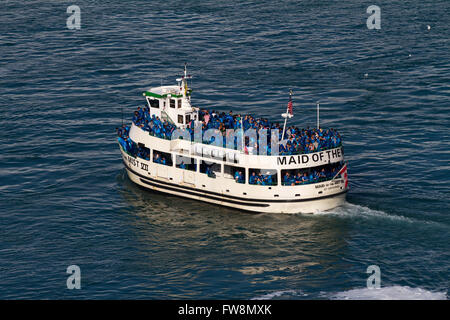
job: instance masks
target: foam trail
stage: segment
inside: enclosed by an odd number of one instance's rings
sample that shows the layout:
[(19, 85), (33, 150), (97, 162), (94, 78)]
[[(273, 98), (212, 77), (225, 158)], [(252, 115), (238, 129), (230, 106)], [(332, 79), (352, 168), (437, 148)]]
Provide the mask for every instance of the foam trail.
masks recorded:
[(319, 215), (335, 215), (340, 217), (349, 218), (364, 218), (369, 219), (374, 218), (387, 219), (395, 221), (411, 222), (409, 223), (415, 222), (413, 219), (402, 216), (389, 214), (385, 212), (378, 210), (371, 209), (367, 207), (353, 204), (346, 202), (345, 204), (339, 207), (326, 211), (319, 211), (314, 214)]
[(390, 286), (388, 287), (384, 287), (377, 289), (370, 289), (366, 288), (354, 289), (334, 294), (329, 298), (336, 300), (447, 300), (447, 292), (436, 292), (430, 291), (420, 288), (412, 288), (408, 286)]

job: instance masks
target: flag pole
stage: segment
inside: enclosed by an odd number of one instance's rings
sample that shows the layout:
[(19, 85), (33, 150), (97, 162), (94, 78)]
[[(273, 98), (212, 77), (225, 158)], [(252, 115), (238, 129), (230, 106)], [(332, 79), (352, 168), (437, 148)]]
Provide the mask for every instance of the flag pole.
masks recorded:
[(241, 126), (242, 135), (241, 133), (242, 151), (243, 152), (245, 153), (245, 143), (244, 132), (243, 121), (243, 117), (241, 114), (240, 118)]
[[(282, 136), (282, 140), (281, 138), (282, 142), (284, 140), (285, 130), (287, 122), (287, 119), (290, 114), (289, 111), (289, 104), (288, 104), (285, 115), (285, 119), (283, 129)], [(289, 95), (290, 95), (289, 98), (289, 103), (292, 103), (292, 90), (290, 90)]]
[(320, 129), (319, 111), (320, 107), (319, 106), (319, 101), (317, 104), (317, 129)]
[(287, 117), (288, 109), (286, 111), (286, 115), (284, 123), (282, 135), (282, 139), (281, 139), (283, 142), (284, 138), (286, 125), (287, 121)]

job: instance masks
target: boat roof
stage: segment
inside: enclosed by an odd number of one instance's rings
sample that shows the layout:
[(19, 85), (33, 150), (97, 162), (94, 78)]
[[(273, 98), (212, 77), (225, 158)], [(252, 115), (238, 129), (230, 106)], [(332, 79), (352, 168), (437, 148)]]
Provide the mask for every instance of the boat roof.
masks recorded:
[(169, 95), (176, 98), (181, 98), (183, 95), (183, 91), (182, 87), (175, 85), (171, 85), (173, 86), (166, 86), (154, 87), (149, 89), (145, 92), (144, 93), (145, 96), (151, 96), (157, 98), (165, 98)]

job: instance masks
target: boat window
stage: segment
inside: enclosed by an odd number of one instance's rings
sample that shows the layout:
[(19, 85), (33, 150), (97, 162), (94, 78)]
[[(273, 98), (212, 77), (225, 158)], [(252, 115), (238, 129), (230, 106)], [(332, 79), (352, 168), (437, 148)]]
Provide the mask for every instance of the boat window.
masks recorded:
[(245, 168), (241, 167), (226, 165), (224, 165), (224, 178), (234, 179), (237, 183), (241, 183), (244, 184), (246, 179), (245, 174)]
[(282, 185), (289, 186), (301, 185), (321, 182), (333, 179), (342, 167), (344, 164), (342, 160), (341, 162), (330, 164), (325, 165), (311, 168), (301, 169), (281, 170), (282, 180)]
[(176, 167), (182, 169), (184, 169), (192, 171), (196, 171), (197, 165), (197, 160), (194, 158), (187, 157), (185, 156), (181, 156), (177, 155), (176, 158)]
[(150, 160), (150, 149), (146, 147), (145, 146), (143, 143), (138, 143), (137, 154), (137, 156), (148, 161)]
[(201, 160), (200, 165), (200, 172), (208, 175), (208, 177), (212, 178), (216, 178), (217, 175), (221, 173), (221, 165), (217, 163), (215, 163), (208, 161)]
[(159, 100), (157, 99), (148, 99), (149, 103), (151, 108), (159, 108)]
[(277, 172), (277, 170), (271, 169), (249, 169), (249, 178), (248, 180), (249, 184), (256, 185), (270, 186), (277, 185), (278, 181)]
[(165, 165), (170, 166), (172, 166), (172, 154), (163, 152), (155, 150), (153, 152), (153, 162), (156, 163)]
[(174, 99), (170, 99), (170, 108), (175, 108), (175, 100)]
[(180, 98), (179, 100), (178, 98), (177, 104), (178, 108), (181, 108), (182, 103)]
[(183, 115), (178, 115), (178, 122), (179, 124), (183, 124)]
[(191, 120), (191, 119), (190, 115), (186, 115), (186, 124), (188, 124)]

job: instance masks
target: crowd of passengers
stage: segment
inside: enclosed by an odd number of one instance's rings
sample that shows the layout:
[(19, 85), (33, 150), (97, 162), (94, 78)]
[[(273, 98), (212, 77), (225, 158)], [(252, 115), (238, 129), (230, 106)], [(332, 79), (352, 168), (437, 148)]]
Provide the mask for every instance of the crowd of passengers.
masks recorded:
[(313, 169), (308, 172), (297, 170), (299, 171), (291, 173), (287, 171), (283, 177), (282, 185), (289, 186), (293, 186), (298, 185), (315, 183), (331, 179), (335, 177), (339, 169), (337, 164), (333, 166), (316, 170)]
[[(233, 114), (232, 110), (229, 113), (204, 110), (199, 110), (199, 118), (202, 122), (202, 130), (215, 129), (219, 130), (225, 138), (223, 143), (226, 147), (227, 129), (240, 130), (243, 125), (244, 132), (249, 129), (253, 129), (259, 134), (260, 130), (266, 130), (267, 134), (267, 146), (263, 146), (264, 150), (259, 150), (258, 140), (253, 137), (246, 137), (245, 146), (246, 152), (257, 154), (271, 154), (271, 130), (278, 130), (279, 137), (277, 138), (281, 141), (283, 130), (279, 123), (273, 123), (265, 118), (255, 118), (250, 115), (241, 116), (240, 114)], [(280, 144), (279, 154), (284, 155), (289, 155), (315, 152), (341, 146), (342, 140), (338, 132), (333, 129), (316, 129), (314, 128), (300, 129), (294, 126), (289, 126), (285, 132), (286, 144)], [(192, 120), (188, 127), (192, 136), (194, 123)], [(234, 147), (237, 148), (237, 138), (235, 138)], [(215, 140), (212, 138), (209, 144)]]
[(125, 125), (121, 126), (123, 127), (117, 128), (118, 140), (120, 144), (123, 148), (125, 150), (131, 154), (139, 157), (146, 160), (150, 160), (150, 150), (147, 148), (143, 148), (138, 145), (129, 138), (129, 133), (130, 127)]
[[(244, 151), (253, 154), (264, 154), (271, 155), (271, 130), (278, 130), (279, 138), (279, 142), (283, 136), (282, 129), (279, 123), (273, 123), (264, 118), (255, 118), (250, 115), (246, 115), (241, 119), (241, 114), (233, 114), (232, 110), (229, 113), (203, 110), (199, 110), (199, 119), (202, 124), (202, 133), (204, 134), (206, 130), (213, 129), (217, 130), (223, 134), (223, 147), (228, 147), (231, 143), (236, 150), (238, 146), (238, 137), (234, 135), (234, 140), (232, 143), (228, 142), (227, 129), (240, 130), (243, 126), (245, 131), (249, 129), (254, 129), (258, 136), (261, 129), (267, 129), (267, 146), (258, 146), (258, 137), (246, 137)], [(286, 144), (279, 144), (279, 155), (290, 155), (315, 152), (338, 147), (342, 145), (342, 140), (338, 132), (332, 128), (328, 129), (321, 129), (312, 128), (300, 129), (294, 126), (289, 126), (285, 132), (285, 136)], [(150, 133), (150, 135), (165, 139), (171, 139), (172, 134), (176, 127), (175, 125), (154, 115), (150, 116), (149, 108), (147, 106), (142, 108), (140, 107), (134, 112), (133, 123), (137, 126)], [(191, 120), (187, 125), (187, 129), (194, 141), (195, 121)], [(215, 140), (213, 136), (209, 141), (203, 140), (204, 144), (213, 144)]]
[(150, 135), (160, 138), (166, 139), (170, 140), (173, 132), (176, 128), (176, 126), (166, 120), (163, 121), (158, 117), (154, 115), (150, 116), (149, 108), (147, 106), (142, 108), (138, 107), (134, 113), (133, 120), (132, 120), (135, 125), (150, 133)]
[(130, 126), (122, 125), (122, 127), (117, 128), (118, 140), (123, 149), (128, 152), (132, 154), (137, 154), (138, 151), (136, 145), (129, 137)]
[(258, 173), (258, 174), (254, 171), (253, 171), (250, 176), (249, 179), (249, 184), (256, 185), (275, 185), (278, 183), (275, 181), (273, 181), (272, 176), (271, 174), (264, 174)]
[[(282, 185), (291, 186), (315, 183), (324, 181), (329, 180), (335, 177), (338, 172), (339, 164), (333, 166), (316, 170), (310, 170), (309, 172), (297, 170), (291, 173), (290, 172), (286, 172), (283, 178)], [(249, 184), (256, 185), (265, 185), (269, 186), (278, 184), (277, 183), (276, 179), (273, 179), (273, 175), (269, 172), (266, 174), (258, 173), (253, 171), (249, 178)], [(244, 183), (244, 178), (241, 171), (236, 171), (235, 176), (236, 182), (240, 183)]]

